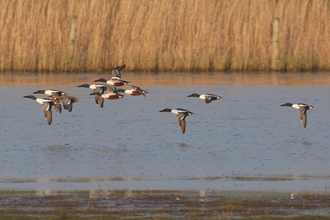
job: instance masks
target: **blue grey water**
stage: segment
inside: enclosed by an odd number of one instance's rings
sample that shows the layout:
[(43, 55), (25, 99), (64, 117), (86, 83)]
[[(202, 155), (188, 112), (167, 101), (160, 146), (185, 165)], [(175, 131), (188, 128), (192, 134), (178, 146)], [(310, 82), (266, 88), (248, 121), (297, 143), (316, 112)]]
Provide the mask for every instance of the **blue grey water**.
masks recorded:
[[(0, 189), (42, 189), (72, 190), (101, 188), (116, 189), (198, 189), (245, 190), (326, 190), (330, 182), (329, 112), (330, 74), (271, 74), (262, 76), (247, 74), (208, 75), (178, 74), (126, 75), (125, 79), (134, 82), (150, 93), (145, 97), (135, 97), (127, 95), (121, 100), (106, 100), (103, 110), (96, 104), (89, 89), (76, 87), (83, 83), (91, 83), (103, 74), (74, 74), (54, 75), (2, 74), (0, 90), (1, 95), (0, 128), (1, 137), (0, 156)], [(24, 99), (23, 96), (44, 88), (60, 89), (79, 98), (80, 102), (75, 103), (71, 113), (64, 111), (60, 114), (53, 110), (53, 122), (50, 126), (46, 123), (39, 104), (30, 99)], [(292, 108), (279, 106), (286, 102), (303, 102), (316, 106), (314, 110), (308, 111), (308, 121), (307, 128), (303, 128), (296, 110)], [(186, 118), (187, 126), (186, 133), (182, 135), (175, 114), (158, 112), (164, 108), (184, 108), (196, 113)], [(201, 99), (186, 97), (194, 92), (201, 93), (216, 93), (224, 98), (206, 105)]]

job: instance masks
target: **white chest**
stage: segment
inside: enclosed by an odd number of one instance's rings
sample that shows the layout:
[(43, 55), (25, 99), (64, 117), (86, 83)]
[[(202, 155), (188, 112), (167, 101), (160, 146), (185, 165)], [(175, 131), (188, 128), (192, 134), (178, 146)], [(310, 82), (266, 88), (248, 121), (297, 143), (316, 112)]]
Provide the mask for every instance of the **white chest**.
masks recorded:
[(175, 109), (172, 109), (171, 112), (172, 113), (176, 115), (179, 114), (179, 110)]
[(294, 104), (293, 103), (292, 108), (298, 109), (296, 110), (300, 109), (300, 106), (298, 104)]
[(37, 98), (36, 101), (37, 102), (42, 105), (43, 103), (48, 102), (52, 102), (52, 101), (47, 99)]
[(51, 96), (52, 96), (54, 92), (59, 92), (56, 90), (46, 90), (45, 93), (46, 95)]

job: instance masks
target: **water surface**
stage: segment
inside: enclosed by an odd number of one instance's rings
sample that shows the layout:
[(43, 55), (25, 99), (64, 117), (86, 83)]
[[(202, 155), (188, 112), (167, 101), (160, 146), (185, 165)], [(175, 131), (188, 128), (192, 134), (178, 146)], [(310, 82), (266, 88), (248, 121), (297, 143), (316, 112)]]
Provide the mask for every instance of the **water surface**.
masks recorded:
[[(1, 108), (0, 189), (94, 189), (98, 188), (111, 189), (201, 189), (205, 188), (227, 190), (327, 190), (329, 183), (330, 154), (328, 129), (329, 125), (329, 93), (330, 73), (312, 74), (137, 74), (123, 73), (123, 78), (148, 91), (147, 98), (126, 95), (122, 100), (106, 100), (103, 109), (96, 105), (89, 89), (76, 87), (84, 82), (89, 84), (101, 77), (110, 78), (109, 74), (4, 74), (0, 75)], [(60, 115), (53, 110), (53, 123), (49, 126), (44, 119), (40, 105), (32, 100), (22, 98), (37, 90), (50, 88), (62, 90), (79, 98), (80, 102), (74, 104), (73, 112), (69, 113), (64, 110)], [(296, 110), (279, 106), (286, 102), (302, 102), (314, 105), (316, 109), (308, 112), (308, 128), (303, 128)], [(164, 108), (179, 108), (186, 108), (196, 114), (186, 119), (187, 123), (186, 133), (182, 134), (174, 114), (158, 112)], [(222, 100), (206, 104), (200, 99), (186, 97), (194, 92), (201, 93), (213, 93), (222, 96)]]

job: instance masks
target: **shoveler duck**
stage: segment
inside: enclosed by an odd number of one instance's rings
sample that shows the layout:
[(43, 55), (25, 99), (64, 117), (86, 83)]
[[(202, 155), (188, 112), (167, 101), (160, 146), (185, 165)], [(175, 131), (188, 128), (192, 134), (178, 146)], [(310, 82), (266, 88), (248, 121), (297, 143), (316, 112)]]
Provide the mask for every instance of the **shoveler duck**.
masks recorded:
[(25, 98), (29, 98), (34, 100), (42, 106), (42, 110), (45, 118), (48, 124), (51, 125), (52, 121), (52, 111), (51, 111), (53, 104), (53, 100), (49, 98), (36, 98), (36, 97), (32, 95), (27, 95), (29, 96), (22, 96)]
[(128, 84), (129, 84), (131, 83), (118, 77), (112, 77), (111, 79), (107, 80), (103, 78), (101, 78), (97, 80), (93, 81), (96, 82), (102, 82), (107, 84), (111, 86), (122, 86)]
[(50, 97), (53, 101), (53, 105), (56, 111), (60, 113), (61, 113), (61, 106), (60, 102), (59, 97), (68, 95), (64, 92), (59, 90), (51, 89), (47, 89), (49, 90), (38, 90), (32, 94), (44, 94)]
[[(88, 88), (93, 90), (94, 93), (97, 93), (104, 94), (105, 90), (107, 90), (107, 86), (106, 85), (98, 84), (83, 84), (78, 86), (79, 87)], [(99, 104), (99, 100), (100, 96), (96, 95), (94, 95), (95, 100), (96, 104)]]
[(281, 105), (282, 106), (286, 106), (291, 107), (297, 110), (298, 110), (300, 117), (300, 119), (302, 123), (304, 128), (306, 128), (307, 122), (307, 110), (310, 110), (314, 108), (315, 107), (307, 104), (301, 103), (294, 104), (290, 103), (286, 103)]
[(222, 97), (214, 94), (205, 93), (207, 94), (200, 94), (202, 95), (195, 93), (192, 94), (186, 97), (196, 97), (200, 99), (205, 100), (205, 101), (207, 104), (215, 100), (219, 100), (223, 98)]
[(108, 92), (104, 94), (102, 94), (98, 92), (94, 92), (89, 95), (99, 96), (99, 104), (102, 109), (104, 104), (104, 99), (111, 99), (109, 100), (119, 99), (124, 97), (124, 95), (119, 94), (117, 89), (114, 87), (108, 87)]
[(62, 96), (58, 98), (62, 101), (64, 109), (65, 109), (69, 112), (71, 112), (73, 108), (73, 103), (75, 103), (79, 101), (76, 97), (70, 96)]
[(124, 93), (129, 95), (136, 96), (143, 95), (145, 98), (145, 94), (149, 93), (148, 92), (144, 90), (143, 91), (140, 87), (132, 85), (131, 86), (132, 89), (117, 89), (119, 93), (120, 92), (124, 92)]
[(32, 93), (35, 94), (44, 94), (51, 97), (52, 96), (63, 96), (67, 95), (66, 93), (60, 90), (50, 89), (46, 90), (38, 90), (35, 92)]
[(186, 127), (186, 123), (185, 118), (188, 116), (190, 116), (195, 113), (192, 112), (184, 109), (179, 108), (175, 109), (166, 108), (160, 111), (161, 112), (170, 112), (176, 115), (182, 132), (184, 135)]
[(123, 65), (115, 67), (116, 68), (112, 69), (112, 75), (113, 77), (117, 77), (121, 78), (121, 72), (120, 71), (125, 68), (125, 64), (123, 64)]

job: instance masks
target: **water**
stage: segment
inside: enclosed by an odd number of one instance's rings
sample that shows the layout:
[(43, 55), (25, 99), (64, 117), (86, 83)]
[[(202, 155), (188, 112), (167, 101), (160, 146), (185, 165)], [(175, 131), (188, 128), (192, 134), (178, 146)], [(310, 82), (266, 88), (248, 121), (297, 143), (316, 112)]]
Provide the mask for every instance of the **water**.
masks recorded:
[[(329, 89), (330, 73), (312, 74), (212, 74), (207, 75), (189, 74), (123, 74), (123, 78), (148, 91), (147, 98), (126, 95), (122, 100), (106, 100), (103, 110), (96, 104), (89, 89), (76, 87), (84, 83), (91, 83), (101, 77), (110, 78), (110, 74), (0, 74), (1, 105), (0, 118), (1, 147), (0, 152), (0, 189), (53, 189), (66, 190), (105, 188), (118, 189), (126, 188), (135, 189), (201, 189), (205, 188), (227, 190), (327, 190), (330, 177), (330, 154), (328, 128), (329, 122)], [(53, 110), (53, 122), (50, 126), (46, 123), (39, 104), (30, 99), (24, 99), (23, 95), (29, 95), (39, 89), (60, 89), (79, 98), (80, 102), (75, 103), (71, 113), (64, 111), (60, 114)], [(302, 102), (314, 105), (317, 109), (308, 111), (308, 121), (307, 128), (303, 128), (296, 110), (292, 108), (279, 106), (286, 102)], [(158, 112), (165, 108), (179, 108), (191, 110), (195, 115), (187, 117), (187, 126), (186, 133), (182, 135), (175, 114)], [(194, 92), (201, 93), (207, 92), (220, 95), (224, 99), (207, 104), (201, 99), (186, 97)]]

